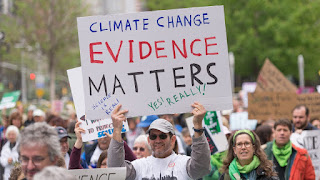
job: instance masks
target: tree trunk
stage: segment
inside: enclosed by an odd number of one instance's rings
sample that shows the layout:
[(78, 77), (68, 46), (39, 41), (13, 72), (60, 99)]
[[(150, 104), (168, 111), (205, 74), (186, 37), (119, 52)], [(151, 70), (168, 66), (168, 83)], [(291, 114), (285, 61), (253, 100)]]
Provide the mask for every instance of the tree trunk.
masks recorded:
[(50, 78), (50, 94), (51, 110), (53, 113), (54, 109), (54, 105), (53, 103), (55, 99), (55, 82), (56, 76), (55, 74), (56, 70), (55, 53), (56, 39), (54, 31), (54, 17), (55, 19), (54, 11), (54, 7), (55, 3), (53, 2), (56, 0), (50, 0), (50, 4), (48, 22), (48, 30), (50, 46), (48, 53), (49, 68)]

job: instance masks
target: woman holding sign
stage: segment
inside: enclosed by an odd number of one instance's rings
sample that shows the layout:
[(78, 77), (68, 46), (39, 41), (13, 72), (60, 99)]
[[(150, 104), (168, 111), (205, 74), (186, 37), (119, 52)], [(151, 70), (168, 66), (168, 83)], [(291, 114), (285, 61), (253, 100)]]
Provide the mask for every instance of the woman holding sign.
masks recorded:
[(249, 130), (240, 130), (235, 132), (233, 136), (229, 138), (229, 146), (227, 156), (223, 163), (222, 169), (223, 173), (219, 180), (228, 180), (226, 179), (237, 180), (245, 179), (254, 180), (275, 180), (279, 179), (275, 172), (273, 171), (272, 166), (272, 162), (268, 160), (265, 154), (261, 149), (260, 141), (257, 135), (253, 132)]

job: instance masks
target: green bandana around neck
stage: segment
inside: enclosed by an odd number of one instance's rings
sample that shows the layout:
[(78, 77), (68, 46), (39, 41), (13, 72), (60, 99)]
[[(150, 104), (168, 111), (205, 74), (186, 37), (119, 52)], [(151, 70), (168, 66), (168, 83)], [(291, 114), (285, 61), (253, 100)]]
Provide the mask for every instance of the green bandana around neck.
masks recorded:
[(253, 144), (255, 141), (255, 139), (253, 133), (249, 130), (245, 130), (247, 129), (243, 130), (238, 130), (233, 136), (233, 142), (235, 142), (235, 137), (240, 133), (245, 133), (249, 135), (252, 139)]
[(224, 158), (226, 157), (227, 151), (222, 151), (224, 152), (217, 153), (211, 156), (211, 163), (219, 169), (222, 167)]
[(290, 140), (284, 147), (280, 148), (276, 145), (275, 141), (274, 139), (272, 147), (273, 153), (280, 166), (283, 167), (287, 165), (288, 164), (288, 160), (290, 157), (292, 153), (292, 145)]
[(243, 166), (240, 165), (240, 162), (239, 164), (237, 160), (235, 157), (229, 166), (229, 174), (232, 180), (240, 180), (240, 173), (243, 174), (249, 173), (250, 172), (255, 169), (260, 165), (260, 161), (258, 157), (255, 155), (254, 154), (253, 159), (250, 164)]

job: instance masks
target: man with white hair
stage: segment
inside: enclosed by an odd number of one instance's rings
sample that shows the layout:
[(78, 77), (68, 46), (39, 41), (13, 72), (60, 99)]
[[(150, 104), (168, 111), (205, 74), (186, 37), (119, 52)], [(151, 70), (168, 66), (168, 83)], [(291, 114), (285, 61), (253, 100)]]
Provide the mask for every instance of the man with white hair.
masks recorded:
[(138, 136), (134, 142), (133, 148), (133, 152), (137, 158), (138, 159), (150, 156), (152, 151), (150, 145), (148, 144), (148, 140), (147, 135), (141, 135), (139, 136)]
[(134, 179), (138, 180), (143, 179), (164, 179), (168, 178), (175, 179), (197, 179), (209, 173), (211, 168), (210, 165), (210, 149), (206, 138), (203, 132), (202, 121), (206, 112), (205, 108), (199, 103), (196, 102), (192, 104), (194, 119), (193, 117), (194, 130), (193, 143), (191, 157), (174, 153), (173, 149), (176, 139), (175, 132), (173, 126), (169, 121), (162, 119), (158, 119), (152, 122), (147, 132), (149, 134), (148, 141), (152, 150), (152, 156), (135, 160), (131, 162), (124, 161), (124, 154), (123, 141), (121, 137), (121, 131), (123, 123), (126, 119), (125, 115), (129, 110), (120, 110), (121, 105), (118, 105), (114, 110), (111, 116), (114, 128), (113, 136), (108, 151), (108, 167), (126, 167), (126, 179)]
[(48, 166), (56, 165), (58, 158), (61, 157), (61, 151), (59, 139), (58, 135), (55, 129), (44, 122), (35, 123), (27, 127), (22, 131), (21, 136), (19, 143), (19, 147), (21, 162), (22, 170), (27, 180), (32, 180), (35, 174), (40, 171), (44, 168)]

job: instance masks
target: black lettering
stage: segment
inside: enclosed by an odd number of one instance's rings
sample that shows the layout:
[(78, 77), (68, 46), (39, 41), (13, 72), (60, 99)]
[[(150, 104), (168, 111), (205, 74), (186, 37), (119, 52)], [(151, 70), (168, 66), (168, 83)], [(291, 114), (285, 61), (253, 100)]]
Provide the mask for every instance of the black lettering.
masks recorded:
[(215, 63), (209, 63), (207, 66), (207, 71), (208, 75), (214, 79), (214, 81), (212, 82), (207, 82), (207, 84), (216, 84), (218, 80), (216, 76), (211, 73), (210, 68), (211, 66), (215, 66)]
[(183, 84), (177, 85), (177, 79), (182, 79), (186, 77), (184, 75), (178, 76), (176, 74), (176, 70), (183, 69), (183, 67), (176, 67), (178, 68), (173, 68), (174, 83), (175, 87), (175, 88), (180, 87), (184, 87), (187, 85)]
[(138, 87), (136, 79), (136, 75), (140, 75), (144, 73), (142, 72), (134, 72), (132, 73), (128, 73), (128, 75), (133, 75), (135, 88), (135, 92), (138, 92)]
[(90, 93), (90, 97), (92, 95), (92, 91), (91, 84), (92, 84), (96, 91), (99, 92), (101, 87), (102, 83), (104, 84), (105, 93), (107, 96), (107, 89), (105, 80), (105, 76), (103, 74), (101, 81), (99, 85), (99, 88), (97, 88), (90, 77), (89, 78), (89, 83)]
[[(108, 175), (108, 174), (104, 173), (99, 176), (99, 180), (101, 180), (101, 178), (103, 175), (108, 177)], [(109, 176), (110, 176), (111, 175), (109, 175)], [(103, 177), (103, 179), (104, 179), (104, 178)], [(108, 179), (109, 179), (110, 178), (108, 178)]]
[[(203, 82), (201, 80), (196, 77), (196, 75), (200, 73), (201, 69), (201, 66), (197, 64), (193, 63), (194, 64), (190, 64), (191, 78), (191, 83), (193, 87), (195, 83), (194, 82), (195, 79), (199, 84), (201, 84), (202, 86)], [(197, 70), (195, 73), (193, 68), (194, 66)]]
[(109, 180), (111, 175), (115, 175), (117, 173), (109, 173), (108, 180)]
[[(125, 93), (121, 84), (119, 80), (115, 74), (114, 86), (113, 90), (113, 94), (115, 94), (115, 89), (120, 87), (124, 95)], [(116, 85), (116, 80), (119, 84), (120, 85)]]
[(164, 72), (164, 69), (158, 69), (160, 70), (156, 70), (150, 71), (150, 74), (155, 73), (157, 86), (157, 91), (160, 92), (160, 87), (159, 83), (158, 72)]

